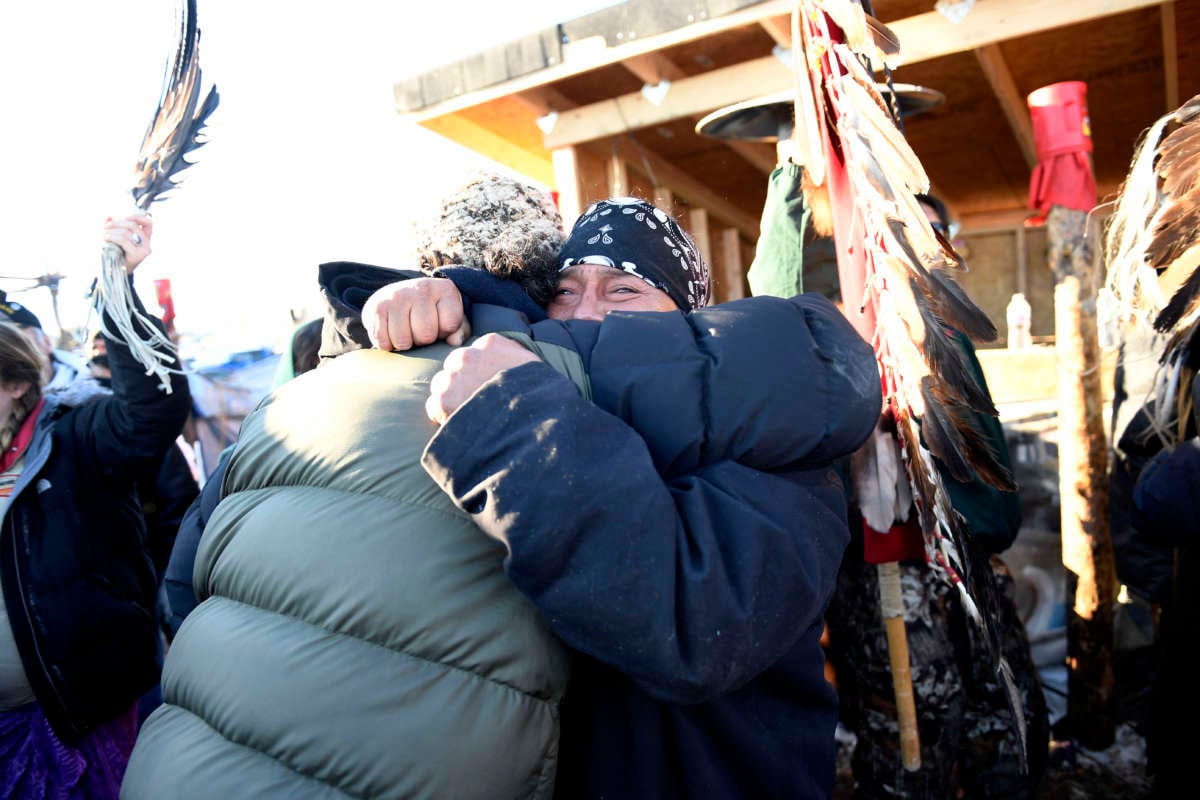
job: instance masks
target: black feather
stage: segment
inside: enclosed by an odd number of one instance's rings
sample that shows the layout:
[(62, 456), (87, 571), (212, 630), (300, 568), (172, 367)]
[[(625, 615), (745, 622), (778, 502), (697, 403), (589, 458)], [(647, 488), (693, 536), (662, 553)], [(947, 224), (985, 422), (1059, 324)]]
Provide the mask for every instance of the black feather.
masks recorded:
[(985, 483), (1001, 491), (1014, 491), (1018, 488), (1010, 472), (1000, 463), (988, 442), (971, 421), (968, 407), (957, 399), (933, 375), (921, 378), (921, 391), (925, 406), (925, 413), (921, 419), (921, 433), (930, 450), (946, 467), (950, 475), (960, 482), (969, 482), (977, 477)]
[(936, 375), (954, 390), (971, 409), (994, 416), (999, 414), (989, 394), (979, 385), (969, 367), (964, 353), (955, 343), (944, 323), (928, 304), (927, 298), (919, 289), (914, 278), (912, 282), (914, 299), (925, 323), (924, 355), (931, 372)]
[(997, 338), (998, 333), (993, 321), (969, 297), (962, 288), (945, 270), (933, 269), (928, 273), (933, 283), (938, 287), (938, 291), (930, 293), (936, 313), (949, 325), (976, 342), (991, 342)]
[(199, 138), (205, 124), (218, 105), (219, 96), (215, 88), (210, 88), (203, 101), (199, 102), (202, 76), (199, 64), (199, 30), (196, 20), (196, 0), (186, 0), (180, 14), (180, 36), (174, 55), (164, 75), (164, 83), (156, 112), (144, 135), (135, 169), (134, 184), (131, 190), (135, 205), (144, 210), (178, 183), (174, 179), (192, 163), (184, 157), (205, 144)]
[[(915, 296), (924, 297), (929, 306), (942, 321), (963, 333), (975, 342), (987, 342), (995, 340), (998, 334), (995, 326), (987, 316), (967, 295), (945, 270), (937, 268), (931, 270), (926, 269), (909, 241), (905, 224), (897, 219), (889, 219), (887, 223), (891, 233), (903, 252), (906, 261), (912, 268), (910, 275), (918, 282), (913, 291)], [(937, 236), (949, 263), (959, 264), (965, 268), (961, 258), (943, 237)]]
[[(1154, 326), (1157, 331), (1165, 333), (1171, 331), (1194, 305), (1200, 295), (1200, 269), (1194, 269), (1189, 277), (1179, 288), (1155, 319)], [(1200, 224), (1200, 215), (1198, 215), (1198, 224)]]

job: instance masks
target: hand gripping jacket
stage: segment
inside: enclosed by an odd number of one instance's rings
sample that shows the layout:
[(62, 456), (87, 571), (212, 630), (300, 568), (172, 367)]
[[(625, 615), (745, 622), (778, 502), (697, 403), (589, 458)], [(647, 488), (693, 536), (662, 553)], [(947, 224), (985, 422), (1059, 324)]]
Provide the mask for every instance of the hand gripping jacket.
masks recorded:
[[(434, 430), (422, 411), (428, 382), (449, 350), (440, 344), (404, 354), (351, 352), (277, 390), (246, 422), (225, 479), (223, 500), (208, 523), (196, 562), (195, 585), (203, 603), (183, 622), (163, 676), (167, 706), (146, 723), (127, 773), (122, 797), (541, 797), (552, 789), (557, 749), (557, 706), (567, 674), (562, 651), (534, 609), (502, 574), (505, 548), (454, 507), (419, 466), (419, 453)], [(879, 404), (878, 381), (869, 349), (824, 300), (757, 298), (711, 312), (697, 329), (678, 314), (612, 315), (605, 325), (546, 323), (529, 327), (512, 311), (475, 304), (475, 330), (515, 332), (584, 393), (643, 433), (658, 470), (671, 474), (717, 460), (736, 459), (758, 466), (825, 462), (853, 449), (871, 431)], [(663, 367), (671, 363), (714, 391), (680, 406), (663, 395)], [(764, 328), (794, 342), (779, 369), (766, 373), (744, 353), (761, 351)], [(767, 401), (812, 390), (816, 369), (828, 398), (810, 409), (810, 425), (795, 424), (793, 403)], [(747, 336), (732, 334), (754, 320)], [(835, 414), (812, 413), (836, 403)], [(665, 414), (680, 424), (660, 425)]]

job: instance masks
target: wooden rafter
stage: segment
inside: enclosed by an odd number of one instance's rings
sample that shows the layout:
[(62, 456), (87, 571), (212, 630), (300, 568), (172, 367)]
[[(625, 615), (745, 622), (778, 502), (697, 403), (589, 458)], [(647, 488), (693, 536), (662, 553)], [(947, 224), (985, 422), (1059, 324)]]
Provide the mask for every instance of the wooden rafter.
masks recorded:
[(556, 112), (575, 108), (578, 104), (572, 101), (560, 92), (549, 86), (539, 86), (512, 95), (513, 98), (529, 107), (540, 116), (552, 112)]
[(759, 220), (756, 214), (751, 213), (723, 197), (683, 170), (653, 153), (634, 145), (625, 136), (614, 144), (617, 155), (626, 162), (627, 167), (650, 178), (655, 185), (667, 187), (675, 196), (684, 200), (691, 206), (705, 209), (713, 216), (736, 228), (751, 241), (757, 240), (759, 232)]
[(774, 147), (765, 143), (735, 140), (723, 140), (725, 144), (731, 149), (761, 172), (768, 175), (777, 167), (777, 159)]
[(686, 73), (661, 53), (646, 53), (623, 60), (621, 65), (632, 73), (646, 84), (657, 85), (663, 80), (674, 82), (686, 77)]
[[(757, 95), (790, 89), (795, 77), (775, 56), (765, 56), (675, 82), (661, 105), (655, 107), (638, 92), (577, 108), (561, 115), (555, 128), (546, 138), (547, 147), (574, 144), (709, 111), (746, 99), (744, 87), (751, 86)], [(1162, 0), (1009, 0), (1003, 3), (980, 3), (957, 25), (935, 11), (896, 21), (889, 25), (901, 42), (906, 64), (985, 47), (997, 42), (1160, 4)]]
[(1030, 114), (1024, 97), (1017, 87), (999, 46), (994, 43), (974, 50), (975, 55), (1006, 117), (1028, 166), (1032, 169), (1038, 164), (1035, 141)]
[[(791, 13), (795, 0), (765, 0), (765, 1), (730, 13), (705, 19), (666, 33), (633, 40), (619, 46), (581, 49), (578, 56), (564, 50), (564, 62), (536, 72), (405, 114), (407, 118), (419, 123), (506, 96), (556, 82), (566, 78), (630, 59), (644, 53), (650, 53), (756, 23), (759, 19)], [(399, 98), (401, 92), (399, 83), (396, 91)]]
[(630, 130), (671, 121), (682, 117), (700, 115), (720, 107), (745, 100), (745, 87), (769, 85), (778, 88), (792, 85), (790, 71), (776, 58), (769, 56), (674, 82), (660, 104), (655, 106), (638, 91), (561, 113), (555, 127), (544, 139), (549, 148), (603, 138)]
[(770, 17), (760, 20), (759, 24), (778, 45), (784, 48), (790, 48), (792, 43), (791, 39), (790, 18), (786, 15), (779, 15), (781, 16)]

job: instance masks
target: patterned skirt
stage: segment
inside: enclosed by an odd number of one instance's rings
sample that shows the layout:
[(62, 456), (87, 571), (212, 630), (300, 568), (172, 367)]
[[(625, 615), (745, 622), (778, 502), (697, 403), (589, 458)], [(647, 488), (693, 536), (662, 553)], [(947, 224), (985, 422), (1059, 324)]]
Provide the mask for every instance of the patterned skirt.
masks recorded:
[(118, 798), (121, 782), (136, 736), (137, 717), (135, 708), (90, 732), (75, 744), (66, 744), (56, 736), (38, 703), (31, 703), (16, 709), (0, 713), (0, 797), (18, 800), (105, 800)]

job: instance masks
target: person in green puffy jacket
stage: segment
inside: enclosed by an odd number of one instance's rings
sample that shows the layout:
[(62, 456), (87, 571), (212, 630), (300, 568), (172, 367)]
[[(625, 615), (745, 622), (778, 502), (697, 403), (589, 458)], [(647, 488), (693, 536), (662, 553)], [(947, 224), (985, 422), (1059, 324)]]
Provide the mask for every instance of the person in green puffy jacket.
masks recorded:
[[(219, 481), (220, 498), (199, 539), (192, 575), (198, 605), (182, 622), (163, 667), (164, 705), (147, 720), (138, 738), (122, 788), (124, 798), (345, 797), (548, 797), (555, 782), (559, 705), (568, 673), (567, 656), (540, 614), (503, 576), (501, 546), (479, 534), (467, 515), (455, 509), (421, 470), (418, 458), (434, 427), (424, 416), (425, 388), (450, 347), (442, 344), (398, 355), (365, 349), (339, 293), (339, 278), (376, 272), (396, 281), (397, 270), (325, 264), (319, 276), (330, 307), (321, 366), (275, 389), (245, 421)], [(563, 233), (547, 193), (497, 175), (477, 175), (449, 195), (432, 216), (443, 226), (428, 240), (440, 262), (499, 267), (519, 278), (551, 265)], [(491, 247), (507, 241), (500, 228), (525, 232), (519, 253)]]

